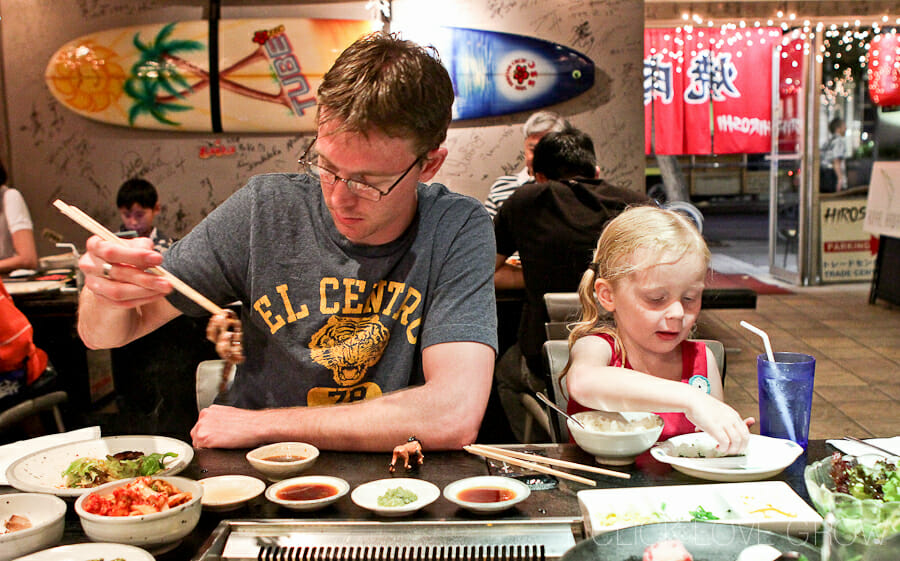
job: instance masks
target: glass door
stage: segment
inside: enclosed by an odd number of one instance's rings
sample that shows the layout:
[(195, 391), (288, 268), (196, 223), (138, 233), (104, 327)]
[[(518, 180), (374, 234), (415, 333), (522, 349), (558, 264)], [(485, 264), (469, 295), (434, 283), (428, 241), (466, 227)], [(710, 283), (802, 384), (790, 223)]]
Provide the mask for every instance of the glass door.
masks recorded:
[(804, 32), (795, 31), (785, 35), (781, 45), (774, 50), (772, 107), (773, 121), (769, 191), (769, 269), (773, 277), (794, 284), (802, 284), (805, 272), (808, 213), (807, 204), (809, 189), (806, 184), (809, 166), (804, 155), (808, 140), (806, 131), (809, 84), (816, 83), (808, 78), (810, 45)]

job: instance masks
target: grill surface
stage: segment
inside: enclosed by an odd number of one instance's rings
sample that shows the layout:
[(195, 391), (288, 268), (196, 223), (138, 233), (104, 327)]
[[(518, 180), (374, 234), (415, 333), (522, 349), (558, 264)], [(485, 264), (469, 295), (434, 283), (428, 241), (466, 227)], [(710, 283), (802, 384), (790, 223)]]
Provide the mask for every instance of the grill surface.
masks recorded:
[(558, 518), (533, 521), (438, 521), (414, 522), (259, 520), (224, 520), (212, 535), (208, 548), (195, 560), (208, 561), (212, 559), (278, 561), (475, 561), (551, 561), (559, 558), (575, 544), (575, 536), (580, 533), (581, 519)]

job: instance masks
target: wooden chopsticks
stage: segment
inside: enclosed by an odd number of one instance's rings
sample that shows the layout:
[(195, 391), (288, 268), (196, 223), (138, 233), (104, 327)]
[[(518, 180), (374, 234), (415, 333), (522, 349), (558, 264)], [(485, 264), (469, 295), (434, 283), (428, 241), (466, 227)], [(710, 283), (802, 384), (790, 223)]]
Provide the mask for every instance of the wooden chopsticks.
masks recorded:
[(596, 481), (549, 467), (541, 464), (547, 464), (566, 468), (612, 476), (626, 479), (630, 478), (630, 474), (615, 471), (553, 458), (548, 458), (496, 447), (476, 444), (464, 447), (466, 451), (473, 454), (505, 462), (510, 464), (592, 486), (596, 486)]
[[(52, 204), (65, 215), (92, 233), (99, 236), (104, 240), (128, 247), (128, 242), (117, 236), (91, 217), (76, 207), (57, 199)], [(173, 288), (211, 313), (216, 314), (224, 313), (223, 309), (171, 273), (161, 267), (151, 267), (148, 272), (159, 275), (168, 280), (172, 284)]]

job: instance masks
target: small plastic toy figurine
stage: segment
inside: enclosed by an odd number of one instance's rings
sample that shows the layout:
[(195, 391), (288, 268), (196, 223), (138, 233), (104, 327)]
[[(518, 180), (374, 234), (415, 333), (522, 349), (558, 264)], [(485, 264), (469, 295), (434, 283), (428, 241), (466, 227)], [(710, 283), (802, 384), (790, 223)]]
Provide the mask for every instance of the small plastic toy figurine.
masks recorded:
[(398, 457), (402, 458), (404, 462), (403, 467), (408, 471), (413, 469), (409, 461), (411, 456), (415, 456), (418, 465), (424, 464), (424, 457), (421, 444), (417, 437), (413, 436), (408, 439), (407, 443), (395, 447), (393, 451), (392, 458), (389, 468), (390, 473), (395, 473), (395, 467)]

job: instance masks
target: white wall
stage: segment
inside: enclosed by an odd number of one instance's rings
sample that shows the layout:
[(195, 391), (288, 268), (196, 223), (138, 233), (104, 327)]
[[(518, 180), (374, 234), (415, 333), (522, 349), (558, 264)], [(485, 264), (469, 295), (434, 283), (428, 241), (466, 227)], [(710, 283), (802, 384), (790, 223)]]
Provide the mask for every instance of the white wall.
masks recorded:
[[(118, 186), (126, 177), (144, 176), (159, 188), (164, 209), (160, 227), (171, 235), (181, 236), (245, 182), (250, 175), (261, 172), (297, 170), (296, 159), (305, 143), (302, 135), (224, 135), (137, 130), (94, 122), (71, 112), (53, 99), (42, 78), (50, 56), (64, 43), (93, 31), (130, 25), (206, 18), (207, 2), (200, 0), (95, 0), (0, 0), (4, 88), (7, 118), (5, 133), (9, 154), (10, 185), (22, 190), (31, 210), (41, 255), (59, 252), (40, 233), (47, 227), (82, 246), (87, 234), (50, 206), (56, 197), (76, 205), (112, 228), (119, 226), (114, 200)], [(554, 107), (595, 139), (603, 178), (624, 186), (643, 190), (643, 115), (641, 78), (643, 2), (626, 0), (394, 0), (394, 30), (401, 30), (425, 17), (440, 24), (530, 35), (563, 44), (588, 55), (596, 64), (597, 85), (585, 95)], [(453, 125), (446, 143), (451, 155), (436, 179), (457, 191), (483, 200), (494, 177), (522, 169), (522, 126), (527, 113)], [(237, 0), (223, 3), (221, 17), (339, 17), (364, 20), (372, 15), (363, 1), (312, 3)], [(200, 158), (200, 152), (217, 142), (236, 149), (232, 156)]]

